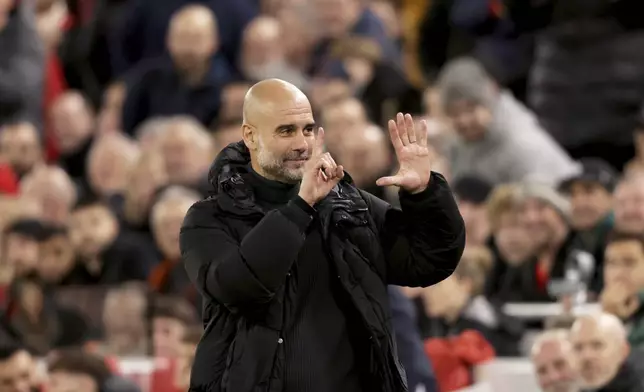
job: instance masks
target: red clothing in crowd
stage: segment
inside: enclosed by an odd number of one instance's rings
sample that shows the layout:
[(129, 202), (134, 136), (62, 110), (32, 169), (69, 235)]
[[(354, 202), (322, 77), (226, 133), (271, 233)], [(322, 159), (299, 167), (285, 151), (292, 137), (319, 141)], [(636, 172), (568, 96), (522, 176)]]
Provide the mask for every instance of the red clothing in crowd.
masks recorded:
[(14, 195), (18, 194), (19, 188), (18, 178), (11, 167), (7, 164), (0, 164), (0, 194), (9, 194)]
[(44, 96), (44, 121), (46, 157), (47, 161), (51, 162), (57, 160), (59, 155), (58, 147), (54, 136), (52, 126), (48, 116), (51, 106), (60, 95), (67, 89), (67, 85), (63, 71), (62, 65), (57, 55), (53, 53), (47, 57)]

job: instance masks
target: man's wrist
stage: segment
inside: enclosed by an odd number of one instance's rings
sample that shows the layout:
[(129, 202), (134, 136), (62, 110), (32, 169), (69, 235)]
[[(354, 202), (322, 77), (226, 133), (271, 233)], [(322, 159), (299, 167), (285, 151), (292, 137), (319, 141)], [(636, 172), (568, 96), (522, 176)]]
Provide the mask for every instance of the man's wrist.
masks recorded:
[(312, 208), (313, 208), (316, 202), (310, 197), (306, 195), (300, 194), (297, 195)]

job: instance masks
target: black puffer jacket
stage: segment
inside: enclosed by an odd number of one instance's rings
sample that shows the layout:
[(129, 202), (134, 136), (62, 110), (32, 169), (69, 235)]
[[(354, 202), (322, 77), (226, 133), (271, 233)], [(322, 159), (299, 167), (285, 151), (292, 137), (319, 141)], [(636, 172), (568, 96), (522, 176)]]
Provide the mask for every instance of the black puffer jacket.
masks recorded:
[[(194, 205), (186, 216), (180, 238), (183, 259), (189, 276), (204, 297), (204, 314), (205, 332), (197, 350), (192, 371), (190, 392), (282, 392), (285, 360), (283, 327), (288, 324), (294, 296), (298, 289), (296, 279), (289, 279), (291, 266), (304, 242), (303, 228), (311, 218), (295, 201), (267, 213), (256, 205), (250, 187), (245, 184), (249, 154), (242, 142), (229, 145), (217, 158), (210, 171), (210, 179), (214, 189), (211, 197)], [(316, 207), (326, 250), (344, 291), (351, 300), (354, 315), (366, 341), (367, 353), (364, 358), (375, 386), (369, 391), (398, 392), (407, 390), (404, 374), (397, 358), (388, 303), (387, 284), (426, 286), (445, 279), (453, 272), (463, 251), (465, 239), (464, 225), (448, 186), (443, 177), (433, 172), (428, 190), (416, 195), (400, 194), (403, 212), (356, 188), (345, 179)]]

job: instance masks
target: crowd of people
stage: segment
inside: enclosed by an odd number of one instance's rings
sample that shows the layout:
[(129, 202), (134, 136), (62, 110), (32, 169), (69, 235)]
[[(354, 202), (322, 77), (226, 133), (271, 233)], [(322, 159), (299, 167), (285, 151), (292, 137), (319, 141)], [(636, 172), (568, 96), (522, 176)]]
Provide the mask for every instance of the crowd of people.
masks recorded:
[[(432, 168), (448, 179), (467, 227), (467, 247), (454, 275), (423, 290), (391, 287), (390, 298), (399, 337), (399, 354), (407, 370), (410, 389), (422, 384), (427, 391), (453, 391), (472, 384), (474, 366), (499, 357), (528, 357), (543, 391), (644, 391), (641, 353), (644, 348), (644, 110), (644, 27), (636, 0), (557, 1), (541, 0), (0, 0), (0, 391), (23, 392), (46, 386), (48, 392), (137, 391), (161, 392), (187, 390), (194, 349), (202, 334), (202, 300), (181, 263), (179, 232), (189, 206), (213, 193), (207, 175), (214, 157), (229, 144), (241, 141), (242, 103), (250, 85), (274, 77), (293, 83), (309, 96), (319, 124), (325, 128), (326, 148), (359, 187), (397, 206), (395, 187), (376, 187), (375, 179), (395, 172), (395, 160), (384, 124), (398, 112), (408, 112), (429, 122)], [(544, 320), (524, 320), (506, 311), (506, 303), (560, 303), (562, 312)], [(157, 358), (142, 372), (126, 369), (127, 358)], [(576, 311), (584, 304), (598, 304), (601, 312), (579, 316)], [(421, 358), (406, 351), (405, 339), (422, 348)], [(533, 344), (532, 331), (541, 331)]]

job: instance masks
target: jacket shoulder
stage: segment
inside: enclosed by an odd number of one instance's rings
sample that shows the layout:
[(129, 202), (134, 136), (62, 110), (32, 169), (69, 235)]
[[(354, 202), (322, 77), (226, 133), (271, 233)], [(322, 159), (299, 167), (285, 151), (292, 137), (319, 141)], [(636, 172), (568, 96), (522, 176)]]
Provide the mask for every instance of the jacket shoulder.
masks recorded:
[(182, 230), (203, 227), (217, 227), (222, 225), (222, 221), (219, 215), (220, 215), (219, 209), (217, 203), (217, 196), (213, 197), (210, 197), (195, 203), (190, 207), (183, 221)]

